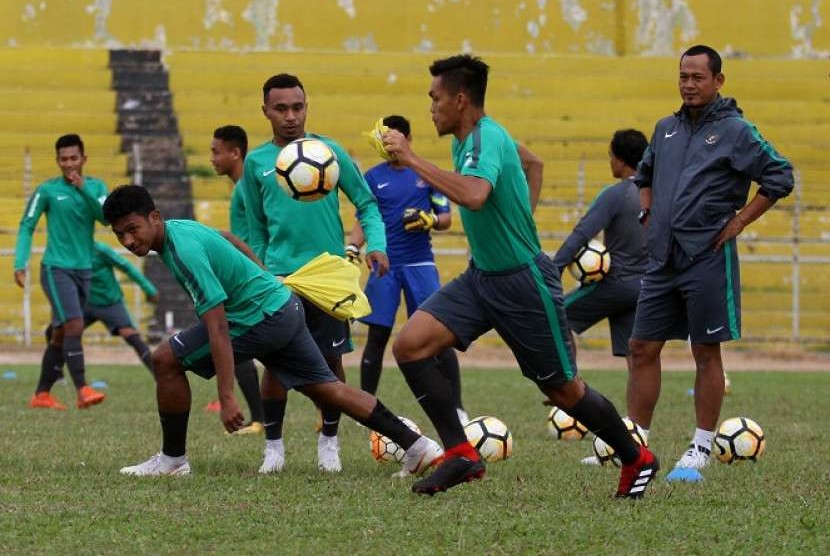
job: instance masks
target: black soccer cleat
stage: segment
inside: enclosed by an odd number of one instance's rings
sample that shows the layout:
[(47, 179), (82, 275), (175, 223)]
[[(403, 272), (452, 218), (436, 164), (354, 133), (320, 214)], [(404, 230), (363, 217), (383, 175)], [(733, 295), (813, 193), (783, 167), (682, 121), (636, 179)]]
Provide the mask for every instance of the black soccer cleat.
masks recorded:
[(438, 492), (443, 492), (458, 484), (482, 478), (486, 469), (483, 460), (474, 461), (463, 456), (459, 456), (443, 461), (430, 475), (415, 482), (412, 486), (412, 491), (419, 494), (433, 495)]
[(616, 497), (637, 499), (642, 497), (648, 484), (655, 478), (660, 466), (659, 461), (649, 449), (640, 445), (640, 455), (638, 460), (628, 465), (623, 465), (621, 470), (620, 481)]

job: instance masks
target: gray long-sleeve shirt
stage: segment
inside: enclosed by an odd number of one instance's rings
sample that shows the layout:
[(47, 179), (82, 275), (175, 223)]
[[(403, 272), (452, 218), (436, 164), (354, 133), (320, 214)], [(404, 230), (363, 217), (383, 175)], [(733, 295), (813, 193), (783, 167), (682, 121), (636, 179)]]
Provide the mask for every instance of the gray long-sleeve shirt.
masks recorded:
[[(637, 187), (652, 187), (652, 203), (647, 232), (648, 249), (652, 264), (661, 266), (671, 259), (678, 266), (685, 266), (706, 249), (711, 249), (718, 234), (734, 215), (746, 204), (751, 182), (759, 182), (760, 192), (774, 202), (788, 195), (793, 187), (792, 165), (767, 142), (752, 123), (744, 119), (735, 99), (719, 97), (706, 108), (694, 127), (685, 108), (659, 121), (634, 178)], [(675, 241), (680, 252), (673, 248)]]
[(645, 230), (637, 218), (640, 208), (638, 189), (630, 178), (603, 189), (594, 200), (588, 210), (553, 257), (554, 263), (562, 272), (567, 265), (571, 263), (578, 251), (601, 231), (604, 231), (604, 242), (611, 256), (609, 279), (626, 279), (641, 275), (645, 272), (647, 261)]

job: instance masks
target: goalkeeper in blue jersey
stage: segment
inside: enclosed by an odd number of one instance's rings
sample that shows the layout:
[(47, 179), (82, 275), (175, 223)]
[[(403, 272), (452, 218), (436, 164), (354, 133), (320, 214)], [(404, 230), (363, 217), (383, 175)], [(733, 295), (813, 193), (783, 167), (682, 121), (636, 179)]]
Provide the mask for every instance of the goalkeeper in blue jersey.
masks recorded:
[[(430, 239), (430, 230), (448, 230), (451, 225), (451, 207), (447, 198), (424, 181), (412, 170), (392, 159), (374, 166), (363, 175), (377, 201), (386, 231), (387, 247), (390, 269), (384, 276), (370, 274), (365, 291), (372, 307), (372, 314), (359, 320), (369, 326), (367, 342), (361, 360), (361, 389), (376, 394), (382, 369), (384, 352), (389, 340), (403, 291), (409, 317), (434, 292), (441, 288)], [(453, 348), (447, 348), (438, 356), (442, 373), (451, 385), (456, 399), (456, 408), (463, 423), (467, 420), (461, 401), (458, 359)], [(360, 261), (360, 249), (366, 243), (358, 212), (346, 249), (346, 257), (355, 262)], [(401, 115), (383, 117), (383, 125), (400, 132), (411, 141), (411, 123)]]

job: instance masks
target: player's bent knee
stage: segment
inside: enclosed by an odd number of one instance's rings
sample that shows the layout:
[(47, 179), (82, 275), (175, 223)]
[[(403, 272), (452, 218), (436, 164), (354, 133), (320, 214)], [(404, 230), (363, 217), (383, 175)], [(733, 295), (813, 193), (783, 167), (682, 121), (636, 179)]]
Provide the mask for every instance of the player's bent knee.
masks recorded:
[(154, 374), (157, 379), (163, 378), (172, 375), (176, 374), (181, 371), (181, 366), (177, 358), (170, 347), (168, 343), (163, 343), (152, 352), (151, 359)]

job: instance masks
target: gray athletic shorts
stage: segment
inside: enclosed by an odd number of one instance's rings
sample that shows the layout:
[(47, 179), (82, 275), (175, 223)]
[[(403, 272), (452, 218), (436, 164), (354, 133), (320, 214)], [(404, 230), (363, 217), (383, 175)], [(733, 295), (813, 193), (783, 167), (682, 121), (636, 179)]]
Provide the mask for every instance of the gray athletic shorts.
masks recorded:
[(119, 335), (119, 329), (128, 328), (135, 328), (130, 316), (122, 301), (103, 307), (87, 305), (84, 313), (85, 327), (89, 327), (96, 322), (100, 321), (113, 336)]
[(311, 335), (324, 357), (338, 356), (353, 350), (348, 322), (337, 319), (326, 313), (315, 305), (298, 295), (301, 301), (305, 311), (306, 324)]
[(633, 329), (636, 306), (640, 289), (641, 275), (623, 280), (618, 280), (608, 277), (599, 282), (585, 285), (568, 293), (564, 300), (568, 324), (575, 333), (580, 334), (604, 319), (608, 319), (613, 356), (627, 356), (629, 352), (628, 343)]
[(669, 264), (645, 274), (637, 306), (633, 338), (648, 341), (662, 341), (672, 339), (689, 339), (694, 344), (710, 344), (739, 339), (741, 334), (740, 287), (739, 262), (734, 238), (717, 251), (708, 250), (697, 257), (691, 265), (683, 269), (678, 269)]
[[(338, 380), (329, 368), (305, 325), (305, 317), (301, 302), (297, 296), (293, 295), (284, 306), (253, 327), (241, 330), (231, 325), (231, 341), (236, 364), (256, 358), (288, 389)], [(211, 353), (207, 329), (200, 323), (172, 336), (169, 340), (172, 350), (185, 368), (208, 380), (216, 374)]]
[(47, 265), (41, 265), (40, 282), (52, 309), (51, 326), (59, 327), (69, 320), (83, 317), (91, 281), (91, 270), (66, 269)]
[(429, 297), (419, 308), (438, 319), (456, 336), (458, 349), (464, 351), (476, 339), (493, 328), (511, 349), (517, 360), (524, 376), (540, 385), (554, 385), (568, 382), (576, 376), (577, 369), (566, 321), (559, 273), (547, 255), (541, 253), (532, 263), (504, 272), (486, 272), (478, 269), (471, 263), (467, 270)]

